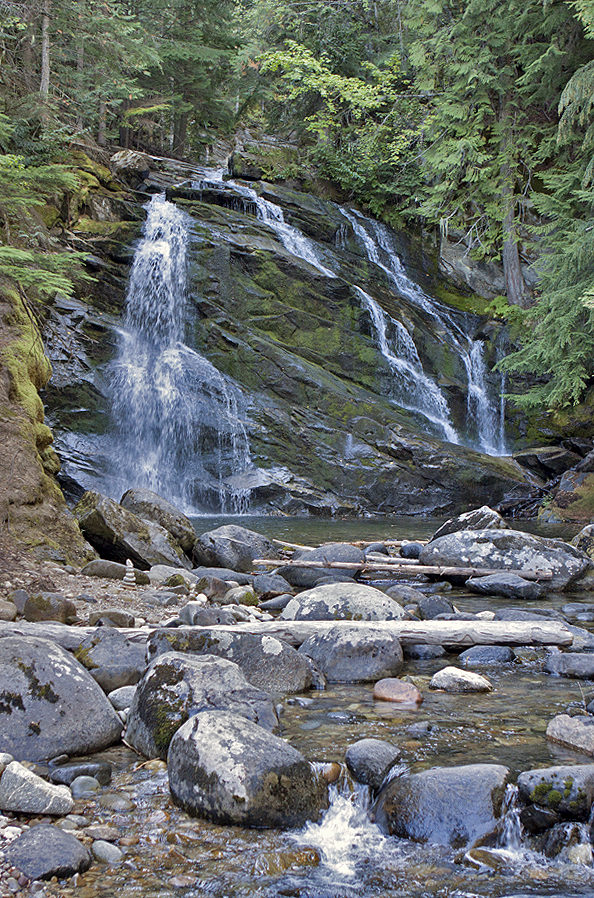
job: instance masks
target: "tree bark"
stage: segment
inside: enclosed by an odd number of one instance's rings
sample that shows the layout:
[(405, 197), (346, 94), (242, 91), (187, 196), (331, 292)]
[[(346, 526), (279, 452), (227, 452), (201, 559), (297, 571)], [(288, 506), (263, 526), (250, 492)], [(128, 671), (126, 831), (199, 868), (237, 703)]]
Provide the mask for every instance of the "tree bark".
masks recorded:
[(381, 563), (369, 562), (360, 563), (350, 562), (335, 562), (296, 560), (285, 561), (277, 559), (253, 559), (253, 566), (262, 565), (281, 568), (288, 566), (311, 569), (338, 569), (364, 572), (369, 571), (413, 572), (417, 574), (423, 574), (445, 578), (466, 579), (504, 573), (517, 575), (526, 580), (551, 580), (553, 576), (552, 571), (536, 571), (514, 570), (503, 568), (497, 569), (455, 566), (420, 565), (414, 560)]
[(44, 0), (42, 12), (41, 60), (40, 94), (42, 99), (46, 104), (49, 95), (50, 75), (50, 24), (52, 8), (52, 0)]

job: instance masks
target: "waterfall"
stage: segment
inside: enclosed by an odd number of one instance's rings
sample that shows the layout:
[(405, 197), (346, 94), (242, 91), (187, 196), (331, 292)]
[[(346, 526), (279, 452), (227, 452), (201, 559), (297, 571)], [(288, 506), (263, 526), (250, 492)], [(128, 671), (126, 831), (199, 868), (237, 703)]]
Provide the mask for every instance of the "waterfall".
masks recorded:
[(500, 402), (494, 402), (490, 396), (482, 341), (470, 339), (448, 310), (429, 296), (407, 276), (397, 252), (389, 229), (381, 223), (367, 218), (344, 207), (339, 209), (351, 225), (356, 238), (365, 251), (368, 259), (382, 269), (399, 292), (434, 321), (443, 335), (443, 339), (450, 344), (459, 355), (465, 367), (467, 378), (467, 413), (470, 433), (476, 432), (477, 448), (490, 455), (505, 455), (506, 451), (503, 427), (503, 407)]
[(245, 471), (250, 465), (248, 439), (241, 415), (241, 397), (236, 387), (202, 356), (184, 344), (188, 245), (192, 219), (161, 196), (155, 196), (148, 205), (143, 237), (135, 253), (127, 296), (125, 317), (119, 336), (117, 357), (112, 366), (110, 384), (116, 439), (117, 472), (114, 478), (120, 487), (141, 486), (149, 488), (187, 511), (201, 510), (246, 511), (247, 496), (231, 488), (224, 482), (227, 477)]

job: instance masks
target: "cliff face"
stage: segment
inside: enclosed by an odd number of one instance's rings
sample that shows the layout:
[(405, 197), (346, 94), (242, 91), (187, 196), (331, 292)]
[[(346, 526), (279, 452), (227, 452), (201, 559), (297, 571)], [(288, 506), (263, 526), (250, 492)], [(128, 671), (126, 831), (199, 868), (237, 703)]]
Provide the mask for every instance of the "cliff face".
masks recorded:
[[(195, 487), (193, 507), (209, 510), (220, 508), (221, 494), (250, 496), (251, 511), (311, 514), (356, 513), (439, 514), (497, 501), (528, 488), (521, 468), (509, 459), (491, 457), (463, 443), (477, 443), (477, 424), (467, 405), (468, 371), (460, 353), (461, 329), (480, 331), (484, 321), (448, 310), (429, 314), (389, 274), (386, 267), (372, 261), (356, 237), (356, 227), (337, 205), (283, 186), (260, 182), (250, 184), (258, 198), (281, 210), (285, 223), (316, 245), (317, 262), (291, 247), (270, 221), (263, 220), (246, 185), (195, 183), (200, 173), (177, 166), (174, 171), (152, 173), (147, 186), (153, 191), (184, 180), (184, 186), (168, 190), (168, 198), (192, 217), (184, 343), (219, 370), (234, 393), (248, 437), (252, 464), (224, 474), (223, 483), (209, 470)], [(122, 465), (109, 409), (113, 394), (112, 376), (134, 238), (140, 231), (129, 204), (126, 222), (106, 199), (94, 219), (83, 215), (74, 226), (78, 248), (92, 248), (88, 261), (97, 282), (74, 300), (56, 299), (44, 331), (54, 373), (43, 396), (62, 462), (62, 482), (75, 497), (83, 487), (109, 492), (116, 498), (132, 483), (121, 481)], [(393, 362), (379, 344), (373, 302), (385, 309), (387, 327), (394, 329), (392, 345), (414, 340), (414, 350), (400, 347), (410, 369), (398, 380)], [(437, 392), (446, 408), (447, 424), (461, 436), (458, 446), (444, 440), (443, 410), (437, 423), (418, 410), (427, 398), (423, 393)], [(404, 239), (392, 235), (406, 262), (414, 263)], [(214, 453), (208, 429), (196, 451)], [(420, 266), (415, 274), (428, 289), (432, 281)], [(455, 315), (452, 333), (444, 333), (444, 321)]]

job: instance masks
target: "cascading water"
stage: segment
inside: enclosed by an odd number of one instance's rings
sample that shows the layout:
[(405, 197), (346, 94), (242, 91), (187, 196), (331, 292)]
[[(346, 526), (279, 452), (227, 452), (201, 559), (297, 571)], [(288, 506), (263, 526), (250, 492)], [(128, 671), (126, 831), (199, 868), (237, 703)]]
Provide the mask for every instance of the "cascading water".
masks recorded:
[[(429, 297), (419, 286), (409, 279), (394, 246), (389, 229), (380, 223), (340, 206), (341, 212), (351, 225), (356, 238), (364, 249), (369, 260), (380, 267), (402, 295), (436, 322), (443, 334), (443, 338), (452, 345), (463, 361), (467, 377), (467, 410), (470, 431), (476, 430), (478, 448), (487, 454), (496, 456), (506, 454), (503, 426), (503, 407), (490, 399), (482, 341), (470, 339), (448, 310)], [(390, 359), (379, 342), (379, 346), (390, 364)], [(373, 323), (377, 330), (376, 319)]]
[(240, 392), (207, 360), (184, 344), (188, 242), (192, 219), (161, 196), (155, 196), (149, 204), (143, 239), (136, 250), (130, 279), (124, 323), (119, 333), (118, 353), (111, 371), (112, 413), (117, 432), (117, 481), (121, 487), (140, 486), (149, 488), (188, 511), (199, 510), (246, 511), (247, 496), (224, 483), (227, 477), (245, 471), (250, 465), (248, 437), (240, 415)]

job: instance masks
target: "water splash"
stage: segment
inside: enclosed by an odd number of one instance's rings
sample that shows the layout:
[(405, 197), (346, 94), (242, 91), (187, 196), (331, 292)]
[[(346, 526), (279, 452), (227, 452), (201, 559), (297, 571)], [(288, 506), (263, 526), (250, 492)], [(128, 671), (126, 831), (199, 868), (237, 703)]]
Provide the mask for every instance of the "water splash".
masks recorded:
[(241, 412), (241, 397), (237, 388), (203, 357), (183, 343), (185, 323), (188, 243), (192, 219), (160, 196), (155, 196), (148, 205), (143, 238), (137, 249), (132, 267), (124, 322), (119, 334), (118, 354), (111, 370), (112, 415), (116, 425), (118, 469), (116, 479), (124, 486), (144, 486), (158, 493), (187, 511), (201, 509), (241, 512), (246, 510), (247, 497), (239, 490), (229, 489), (224, 478), (245, 471), (250, 465), (248, 439)]

